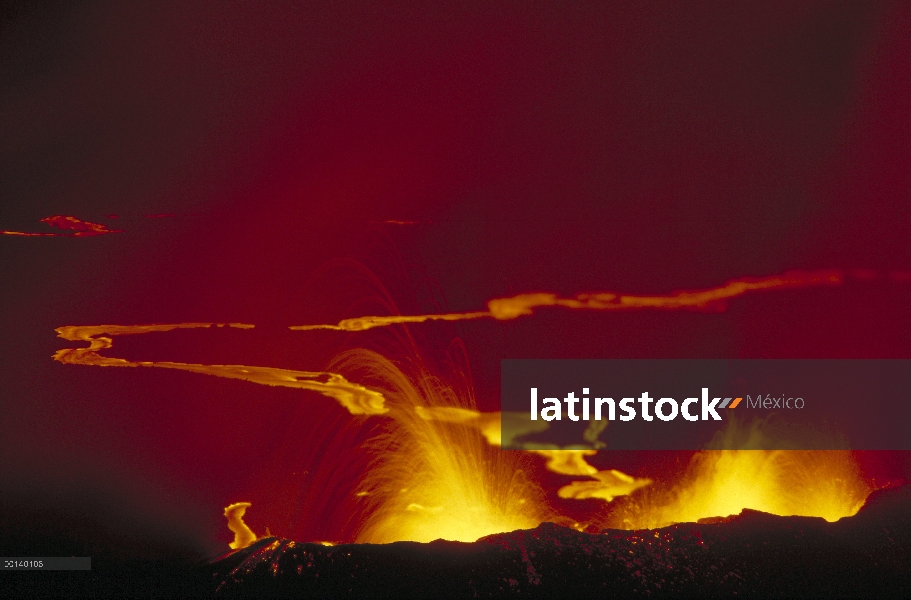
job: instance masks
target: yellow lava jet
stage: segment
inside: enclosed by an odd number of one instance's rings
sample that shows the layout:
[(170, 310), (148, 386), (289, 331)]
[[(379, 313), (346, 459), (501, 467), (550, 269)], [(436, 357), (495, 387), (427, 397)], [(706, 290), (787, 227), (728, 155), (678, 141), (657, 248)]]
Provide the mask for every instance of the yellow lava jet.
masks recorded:
[(247, 502), (241, 502), (232, 504), (225, 508), (224, 514), (228, 521), (228, 528), (235, 534), (234, 541), (228, 545), (233, 550), (245, 548), (255, 542), (258, 538), (243, 521), (243, 517), (247, 508), (252, 505)]

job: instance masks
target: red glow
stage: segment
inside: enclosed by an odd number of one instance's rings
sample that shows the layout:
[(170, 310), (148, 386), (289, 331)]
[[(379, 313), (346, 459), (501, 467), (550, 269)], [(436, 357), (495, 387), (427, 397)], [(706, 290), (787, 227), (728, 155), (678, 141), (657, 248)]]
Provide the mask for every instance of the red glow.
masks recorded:
[[(540, 453), (499, 451), (499, 360), (514, 358), (908, 359), (911, 355), (911, 169), (908, 3), (429, 3), (419, 8), (366, 1), (343, 4), (317, 1), (292, 3), (19, 3), (4, 15), (0, 72), (0, 227), (0, 306), (5, 316), (0, 344), (0, 497), (39, 507), (30, 519), (0, 510), (0, 530), (40, 541), (45, 510), (92, 515), (59, 529), (83, 549), (79, 522), (98, 523), (95, 546), (126, 557), (129, 543), (151, 550), (150, 530), (170, 543), (225, 547), (235, 538), (224, 526), (223, 507), (245, 500), (250, 531), (332, 542), (466, 536), (548, 520), (592, 530), (616, 518), (643, 525), (732, 509), (745, 497), (760, 497), (762, 510), (845, 515), (864, 491), (911, 477), (911, 452), (859, 450), (834, 457), (763, 455), (753, 461), (683, 452), (604, 452), (558, 461)], [(711, 475), (720, 464), (731, 476)]]

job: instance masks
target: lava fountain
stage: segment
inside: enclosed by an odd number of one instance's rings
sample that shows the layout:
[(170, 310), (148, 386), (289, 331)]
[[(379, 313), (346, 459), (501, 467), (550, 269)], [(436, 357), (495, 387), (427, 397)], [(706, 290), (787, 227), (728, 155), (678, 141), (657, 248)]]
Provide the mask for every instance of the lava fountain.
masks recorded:
[(681, 481), (672, 488), (664, 490), (646, 490), (612, 514), (604, 525), (615, 529), (652, 529), (684, 522), (691, 522), (739, 514), (745, 508), (782, 516), (819, 516), (831, 522), (856, 514), (872, 490), (861, 477), (857, 464), (850, 451), (830, 450), (705, 450), (694, 455)]
[[(346, 372), (352, 367), (368, 372), (372, 387), (381, 389), (390, 411), (381, 432), (367, 444), (373, 459), (358, 489), (367, 506), (366, 518), (357, 535), (358, 542), (383, 543), (403, 540), (427, 542), (437, 539), (472, 541), (491, 533), (531, 528), (555, 516), (545, 503), (542, 490), (526, 476), (533, 466), (529, 456), (519, 452), (503, 451), (487, 442), (477, 423), (483, 423), (470, 390), (457, 389), (418, 364), (409, 375), (392, 361), (370, 350), (352, 350), (339, 357), (331, 367)], [(429, 416), (441, 409), (477, 417), (460, 421), (435, 419)]]

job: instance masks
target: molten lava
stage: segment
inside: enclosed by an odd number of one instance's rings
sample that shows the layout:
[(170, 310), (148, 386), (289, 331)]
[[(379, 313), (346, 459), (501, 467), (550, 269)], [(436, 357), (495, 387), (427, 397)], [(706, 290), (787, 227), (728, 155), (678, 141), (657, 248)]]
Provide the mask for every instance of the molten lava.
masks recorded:
[(504, 451), (489, 442), (499, 428), (499, 415), (478, 413), (470, 391), (446, 384), (419, 363), (405, 373), (404, 367), (372, 351), (360, 349), (348, 352), (336, 361), (335, 368), (345, 370), (357, 368), (371, 373), (371, 379), (382, 389), (390, 410), (383, 422), (383, 432), (371, 441), (368, 448), (374, 460), (359, 485), (366, 516), (356, 537), (357, 542), (384, 543), (401, 540), (430, 541), (440, 538), (461, 541), (473, 541), (490, 533), (528, 528), (553, 518), (554, 514), (545, 502), (541, 488), (526, 476), (534, 467), (526, 453)]
[[(533, 528), (546, 521), (568, 521), (548, 501), (533, 472), (543, 466), (553, 473), (579, 478), (556, 490), (562, 500), (599, 499), (607, 503), (599, 525), (633, 530), (737, 514), (746, 507), (779, 515), (821, 516), (830, 521), (855, 514), (869, 493), (850, 452), (814, 451), (706, 450), (695, 455), (681, 481), (671, 488), (612, 469), (600, 470), (587, 461), (604, 445), (598, 439), (605, 424), (594, 425), (585, 432), (585, 443), (569, 448), (524, 444), (521, 451), (503, 451), (501, 421), (509, 418), (525, 424), (525, 429), (509, 427), (515, 437), (547, 429), (547, 422), (529, 422), (510, 413), (479, 412), (471, 389), (461, 389), (434, 375), (420, 360), (397, 362), (365, 348), (344, 352), (330, 366), (334, 372), (319, 372), (244, 365), (211, 365), (170, 362), (129, 361), (100, 355), (113, 346), (113, 336), (209, 327), (252, 328), (245, 324), (184, 323), (164, 325), (111, 325), (59, 327), (60, 338), (87, 343), (88, 347), (60, 349), (53, 358), (67, 364), (178, 369), (268, 385), (310, 390), (334, 399), (352, 414), (380, 417), (382, 430), (366, 444), (373, 461), (352, 491), (362, 508), (355, 541), (374, 543), (444, 539), (470, 542), (493, 533)], [(358, 331), (397, 324), (487, 318), (506, 320), (532, 314), (539, 306), (589, 310), (690, 309), (723, 309), (727, 300), (755, 291), (839, 284), (846, 278), (840, 271), (828, 270), (733, 280), (715, 288), (652, 297), (603, 292), (561, 298), (551, 293), (534, 293), (490, 300), (487, 311), (409, 316), (370, 316), (346, 319), (335, 325), (302, 325), (290, 329)], [(224, 510), (235, 539), (231, 548), (243, 548), (258, 538), (241, 520), (249, 503), (236, 503)], [(339, 373), (355, 373), (368, 379), (357, 384)]]
[(641, 529), (662, 527), (670, 524), (738, 514), (746, 508), (783, 516), (818, 516), (832, 522), (856, 514), (872, 490), (861, 477), (851, 451), (755, 450), (711, 450), (698, 453), (692, 460), (682, 483), (668, 491), (642, 495), (605, 525), (626, 529)]
[(225, 508), (224, 514), (228, 521), (228, 527), (235, 535), (234, 541), (228, 545), (232, 550), (236, 550), (246, 548), (258, 539), (256, 535), (249, 528), (243, 521), (243, 517), (247, 508), (252, 504), (245, 502), (241, 502), (232, 504)]
[(84, 326), (68, 326), (57, 328), (58, 336), (67, 340), (89, 342), (89, 348), (61, 349), (52, 356), (61, 363), (103, 366), (132, 367), (155, 367), (181, 370), (247, 381), (264, 385), (311, 390), (335, 399), (352, 414), (365, 415), (386, 413), (382, 394), (350, 382), (340, 375), (333, 373), (303, 371), (266, 367), (238, 365), (208, 365), (171, 362), (132, 361), (101, 356), (98, 351), (112, 347), (113, 341), (109, 336), (138, 334), (188, 328), (229, 327), (247, 329), (255, 326), (246, 324), (183, 323), (179, 324), (126, 326), (114, 325)]
[(816, 271), (790, 271), (780, 275), (756, 278), (747, 277), (730, 281), (719, 287), (700, 290), (678, 291), (664, 296), (642, 296), (608, 292), (587, 293), (579, 294), (572, 298), (562, 298), (552, 293), (527, 293), (505, 298), (492, 299), (488, 303), (488, 311), (424, 315), (388, 316), (369, 316), (346, 319), (336, 325), (326, 324), (291, 326), (291, 330), (316, 330), (363, 331), (368, 329), (396, 324), (417, 323), (435, 320), (453, 321), (486, 318), (509, 320), (533, 314), (535, 307), (560, 307), (574, 309), (597, 310), (661, 309), (722, 310), (726, 308), (725, 301), (754, 291), (840, 284), (844, 279), (844, 274), (837, 270), (820, 270)]

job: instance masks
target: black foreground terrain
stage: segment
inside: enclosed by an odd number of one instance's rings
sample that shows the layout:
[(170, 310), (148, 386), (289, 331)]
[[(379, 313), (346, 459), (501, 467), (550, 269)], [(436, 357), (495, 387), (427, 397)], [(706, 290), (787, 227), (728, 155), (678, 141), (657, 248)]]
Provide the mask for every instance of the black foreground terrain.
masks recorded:
[(857, 515), (832, 523), (814, 517), (781, 517), (750, 510), (714, 523), (686, 523), (655, 530), (626, 531), (606, 530), (594, 535), (547, 523), (533, 529), (489, 536), (472, 543), (437, 541), (426, 544), (406, 542), (383, 545), (355, 544), (325, 546), (271, 537), (203, 566), (203, 587), (219, 598), (254, 597), (339, 598), (509, 598), (714, 597), (767, 598), (817, 597), (834, 598), (911, 598), (911, 485), (874, 492)]

